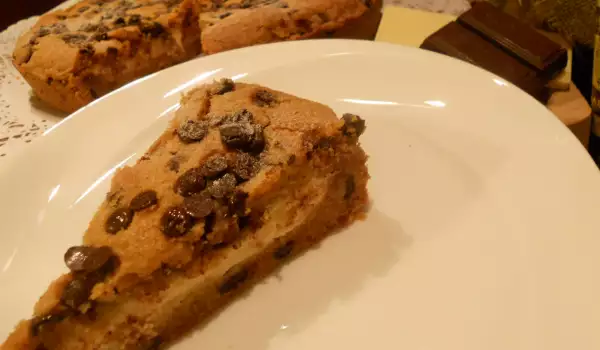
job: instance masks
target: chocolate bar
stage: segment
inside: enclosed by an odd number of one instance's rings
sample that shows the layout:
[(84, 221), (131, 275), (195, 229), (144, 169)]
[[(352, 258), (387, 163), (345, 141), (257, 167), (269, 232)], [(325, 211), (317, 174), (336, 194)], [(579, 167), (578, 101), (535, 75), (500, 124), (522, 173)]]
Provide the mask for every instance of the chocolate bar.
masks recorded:
[(547, 80), (539, 77), (537, 69), (525, 64), (519, 59), (505, 52), (501, 48), (486, 40), (481, 36), (456, 22), (451, 22), (427, 38), (420, 47), (422, 48), (451, 56), (476, 65), (493, 73), (505, 79), (518, 86), (538, 100), (545, 104), (549, 96), (549, 92), (545, 85)]
[(459, 23), (475, 31), (490, 41), (498, 45), (508, 52), (514, 55), (536, 69), (542, 77), (550, 79), (565, 68), (568, 60), (567, 51), (558, 44), (538, 32), (529, 25), (504, 12), (487, 2), (477, 2), (473, 7), (458, 18)]

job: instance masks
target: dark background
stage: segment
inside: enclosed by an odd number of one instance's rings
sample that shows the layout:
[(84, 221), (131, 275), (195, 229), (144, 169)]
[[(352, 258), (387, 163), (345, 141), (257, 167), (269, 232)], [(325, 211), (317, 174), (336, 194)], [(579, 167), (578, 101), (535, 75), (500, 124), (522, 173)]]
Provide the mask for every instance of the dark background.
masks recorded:
[(4, 30), (10, 25), (22, 19), (28, 18), (28, 17), (41, 14), (56, 6), (64, 0), (0, 0), (0, 31)]

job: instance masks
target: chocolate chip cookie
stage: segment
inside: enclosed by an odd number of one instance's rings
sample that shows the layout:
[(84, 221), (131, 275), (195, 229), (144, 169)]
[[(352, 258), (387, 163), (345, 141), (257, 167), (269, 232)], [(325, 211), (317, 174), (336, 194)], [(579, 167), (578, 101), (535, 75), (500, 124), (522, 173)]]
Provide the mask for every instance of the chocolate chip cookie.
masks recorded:
[(194, 0), (85, 0), (68, 9), (55, 11), (42, 16), (33, 28), (18, 39), (13, 57), (15, 66), (31, 86), (40, 99), (57, 109), (68, 112), (72, 112), (97, 98), (134, 79), (197, 56), (201, 49), (197, 6)]

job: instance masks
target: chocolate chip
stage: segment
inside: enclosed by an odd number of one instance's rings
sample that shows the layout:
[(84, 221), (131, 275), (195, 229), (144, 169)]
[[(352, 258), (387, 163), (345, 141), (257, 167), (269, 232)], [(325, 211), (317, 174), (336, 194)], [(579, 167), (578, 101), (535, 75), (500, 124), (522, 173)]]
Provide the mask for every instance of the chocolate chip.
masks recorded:
[(31, 334), (34, 336), (38, 336), (43, 330), (47, 325), (57, 323), (65, 319), (65, 315), (61, 313), (55, 313), (57, 314), (52, 314), (41, 316), (36, 317), (31, 320)]
[(47, 85), (51, 85), (54, 80), (52, 77), (48, 77), (46, 81)]
[(98, 94), (94, 89), (90, 89), (90, 93), (91, 97), (95, 99), (98, 98), (99, 95)]
[(82, 246), (75, 246), (68, 249), (64, 256), (64, 262), (69, 269), (74, 272), (92, 272), (101, 269), (114, 255), (114, 254), (111, 248), (104, 246), (100, 247)]
[(209, 158), (202, 166), (202, 172), (205, 177), (212, 179), (217, 177), (222, 174), (227, 170), (228, 166), (227, 160), (225, 156), (221, 155), (214, 155)]
[(346, 179), (345, 188), (344, 199), (348, 200), (349, 199), (350, 199), (355, 190), (355, 180), (353, 176), (351, 175), (349, 175)]
[(144, 24), (141, 29), (142, 33), (143, 33), (150, 36), (154, 38), (158, 37), (165, 32), (165, 31), (164, 27), (159, 23), (157, 22), (153, 22), (149, 24)]
[(141, 23), (141, 17), (139, 14), (135, 14), (128, 18), (127, 24), (130, 25), (136, 25), (140, 23)]
[(238, 190), (231, 196), (230, 196), (228, 201), (229, 213), (232, 215), (236, 215), (241, 217), (246, 215), (246, 200), (249, 195), (245, 191)]
[(235, 176), (231, 173), (227, 173), (222, 177), (211, 182), (207, 188), (208, 193), (214, 198), (219, 199), (223, 198), (232, 193), (235, 188), (237, 184), (237, 180)]
[(208, 123), (204, 121), (187, 120), (181, 124), (177, 130), (177, 133), (181, 141), (185, 143), (199, 142), (207, 135), (208, 131)]
[(249, 274), (247, 269), (243, 267), (238, 266), (234, 266), (227, 271), (223, 277), (223, 282), (218, 288), (219, 294), (226, 294), (232, 291), (237, 288), (248, 278)]
[(125, 26), (126, 24), (126, 22), (124, 18), (123, 17), (119, 17), (113, 21), (113, 25), (117, 27)]
[(94, 48), (90, 45), (87, 45), (79, 49), (79, 53), (86, 56), (93, 56), (95, 52)]
[(198, 219), (206, 217), (214, 211), (216, 206), (215, 202), (207, 192), (203, 192), (189, 197), (185, 198), (182, 206), (186, 213), (193, 217)]
[(220, 14), (218, 17), (221, 19), (223, 19), (230, 16), (233, 13), (229, 12), (227, 12)]
[(118, 49), (114, 47), (108, 47), (107, 49), (107, 53), (108, 55), (117, 56), (118, 54)]
[(177, 206), (173, 206), (168, 209), (163, 215), (161, 219), (161, 229), (164, 234), (169, 237), (179, 237), (184, 235), (191, 229), (194, 224), (194, 219), (182, 208)]
[(242, 109), (237, 111), (230, 115), (223, 117), (222, 122), (222, 124), (233, 123), (253, 123), (254, 118), (252, 113), (246, 109)]
[(67, 17), (63, 15), (58, 15), (55, 17), (59, 20), (66, 20)]
[(68, 33), (70, 34), (65, 34), (61, 37), (63, 41), (69, 44), (78, 44), (83, 43), (86, 39), (87, 41), (87, 36), (83, 34), (73, 33)]
[(271, 107), (277, 103), (277, 100), (274, 94), (266, 90), (259, 90), (254, 94), (253, 99), (253, 103), (261, 107)]
[(176, 173), (178, 173), (180, 168), (180, 161), (182, 160), (181, 157), (177, 156), (174, 156), (168, 160), (167, 164), (167, 168), (172, 171)]
[(238, 224), (238, 228), (240, 231), (249, 226), (251, 222), (252, 219), (251, 216), (241, 216), (243, 217), (239, 217), (237, 222)]
[(89, 297), (94, 286), (95, 282), (85, 276), (77, 276), (70, 282), (67, 285), (63, 291), (61, 298), (61, 303), (71, 308), (72, 309), (76, 309), (83, 304), (88, 301)]
[[(219, 81), (219, 85), (214, 94), (221, 95), (225, 94), (225, 93), (233, 91), (235, 87), (235, 83), (230, 79), (224, 78)], [(220, 18), (225, 18), (232, 14), (229, 12), (227, 12), (221, 15), (220, 14)]]
[(242, 149), (246, 148), (250, 145), (252, 140), (254, 136), (254, 129), (250, 123), (228, 123), (220, 126), (221, 139), (227, 146), (236, 149)]
[(258, 124), (242, 123), (228, 123), (220, 126), (219, 128), (222, 142), (229, 148), (258, 153), (264, 148), (264, 139), (262, 126)]
[(156, 192), (152, 190), (147, 190), (142, 192), (137, 195), (131, 200), (129, 208), (134, 211), (140, 211), (156, 204), (158, 201)]
[(245, 9), (252, 7), (252, 1), (250, 0), (242, 0), (242, 2), (240, 4), (240, 8)]
[(41, 26), (38, 31), (37, 34), (38, 37), (43, 37), (49, 35), (51, 32), (50, 28), (46, 26)]
[(247, 153), (238, 153), (234, 159), (233, 165), (232, 169), (234, 174), (241, 180), (246, 181), (253, 177), (258, 171), (259, 166), (258, 161), (256, 158)]
[(363, 0), (364, 5), (368, 8), (371, 8), (372, 6), (372, 1), (370, 0)]
[(92, 36), (92, 39), (98, 41), (104, 41), (109, 39), (108, 34), (104, 32), (100, 33), (98, 33)]
[(288, 241), (276, 249), (273, 253), (273, 255), (274, 259), (279, 260), (286, 258), (292, 252), (294, 245), (294, 241)]
[(214, 213), (212, 213), (205, 217), (204, 232), (204, 237), (206, 237), (206, 235), (213, 232), (214, 227), (216, 220), (216, 214)]
[(366, 127), (363, 119), (356, 115), (347, 113), (342, 116), (342, 120), (344, 121), (344, 125), (342, 128), (343, 135), (357, 137), (361, 135), (364, 131)]
[(196, 193), (200, 193), (204, 189), (206, 184), (204, 178), (203, 174), (200, 168), (192, 168), (187, 171), (180, 176), (176, 181), (174, 187), (174, 191), (179, 194), (185, 197), (189, 196)]
[(56, 23), (52, 25), (51, 26), (53, 35), (54, 34), (61, 34), (67, 31), (68, 29), (64, 23)]
[(133, 218), (133, 212), (129, 209), (125, 208), (121, 208), (114, 211), (108, 218), (105, 224), (105, 229), (107, 233), (111, 234), (115, 234), (121, 230), (127, 229), (131, 222)]
[(80, 13), (82, 13), (86, 11), (91, 7), (88, 6), (83, 6), (79, 8), (78, 11)]
[(85, 23), (79, 27), (79, 31), (90, 32), (94, 32), (98, 30), (99, 26), (99, 24), (89, 23)]

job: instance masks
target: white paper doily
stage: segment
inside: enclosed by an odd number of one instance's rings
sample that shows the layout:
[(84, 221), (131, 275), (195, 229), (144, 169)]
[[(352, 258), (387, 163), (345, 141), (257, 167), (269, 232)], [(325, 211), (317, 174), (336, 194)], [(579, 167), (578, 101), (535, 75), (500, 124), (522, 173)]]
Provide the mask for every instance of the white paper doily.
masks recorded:
[[(49, 128), (67, 116), (61, 112), (49, 109), (32, 96), (29, 87), (11, 63), (11, 57), (16, 41), (20, 34), (34, 25), (39, 17), (31, 17), (12, 25), (0, 34), (0, 164), (5, 156), (19, 149), (41, 135)], [(441, 12), (459, 14), (467, 10), (470, 6), (468, 0), (385, 0), (385, 5), (401, 6), (426, 10), (434, 12)], [(64, 8), (75, 4), (79, 0), (69, 0), (57, 7)]]

